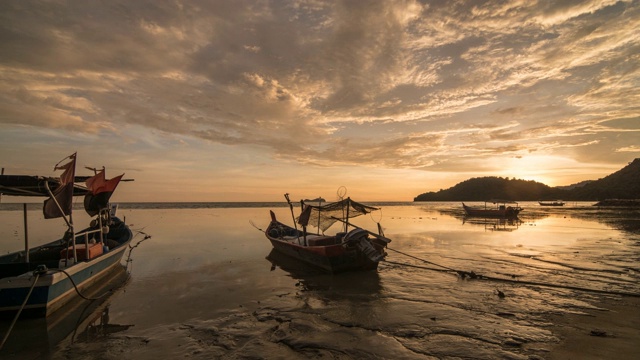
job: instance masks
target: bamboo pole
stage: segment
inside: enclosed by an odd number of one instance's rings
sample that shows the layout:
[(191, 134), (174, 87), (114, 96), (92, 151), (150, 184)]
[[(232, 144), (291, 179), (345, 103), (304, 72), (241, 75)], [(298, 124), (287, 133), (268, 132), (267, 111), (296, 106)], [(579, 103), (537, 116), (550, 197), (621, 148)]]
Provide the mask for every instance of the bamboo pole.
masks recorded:
[(28, 263), (30, 262), (29, 255), (29, 248), (28, 231), (27, 210), (27, 203), (23, 203), (23, 207), (24, 227), (25, 247), (25, 262)]

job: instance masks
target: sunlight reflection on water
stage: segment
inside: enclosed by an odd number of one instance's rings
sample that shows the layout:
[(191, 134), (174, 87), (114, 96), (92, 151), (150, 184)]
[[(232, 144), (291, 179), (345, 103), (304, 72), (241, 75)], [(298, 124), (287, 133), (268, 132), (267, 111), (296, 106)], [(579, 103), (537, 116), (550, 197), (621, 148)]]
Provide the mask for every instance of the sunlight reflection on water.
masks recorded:
[[(408, 358), (449, 357), (500, 358), (526, 358), (533, 355), (544, 356), (558, 340), (544, 320), (544, 314), (577, 313), (593, 307), (589, 303), (603, 295), (571, 289), (526, 284), (522, 282), (543, 283), (617, 292), (640, 293), (638, 270), (639, 233), (617, 230), (616, 219), (624, 219), (627, 223), (640, 221), (638, 215), (593, 209), (582, 203), (574, 208), (544, 209), (528, 203), (518, 222), (463, 218), (459, 203), (420, 203), (384, 206), (381, 221), (386, 235), (393, 240), (389, 247), (414, 257), (389, 250), (388, 263), (381, 263), (378, 272), (326, 275), (290, 260), (267, 260), (272, 248), (265, 236), (249, 223), (265, 229), (269, 219), (269, 207), (168, 209), (120, 208), (120, 213), (135, 228), (154, 236), (133, 252), (132, 279), (124, 291), (110, 298), (110, 321), (135, 325), (120, 336), (103, 339), (95, 343), (77, 343), (58, 352), (59, 357), (88, 354), (92, 348), (115, 347), (130, 358), (151, 359), (158, 356), (215, 358), (222, 356), (284, 358), (300, 356)], [(462, 280), (452, 272), (442, 272), (442, 266), (522, 283)], [(3, 225), (11, 225), (7, 236), (13, 241), (16, 226), (10, 223), (21, 219), (21, 212), (3, 212)], [(275, 208), (275, 213), (282, 222), (291, 223), (289, 208)], [(372, 218), (365, 216), (353, 220), (357, 225), (376, 228)], [(9, 245), (3, 240), (3, 251)]]

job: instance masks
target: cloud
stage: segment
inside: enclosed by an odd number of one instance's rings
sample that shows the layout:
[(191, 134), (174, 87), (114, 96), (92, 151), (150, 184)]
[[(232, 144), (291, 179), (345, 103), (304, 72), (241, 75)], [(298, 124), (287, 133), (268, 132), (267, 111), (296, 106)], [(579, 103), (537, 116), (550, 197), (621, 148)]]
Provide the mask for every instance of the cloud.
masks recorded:
[(262, 147), (273, 157), (320, 165), (349, 165), (392, 168), (434, 168), (456, 157), (482, 159), (493, 156), (565, 151), (568, 145), (600, 150), (633, 149), (633, 138), (625, 137), (622, 143), (610, 139), (611, 122), (637, 118), (639, 101), (638, 80), (640, 10), (637, 2), (619, 1), (542, 2), (518, 1), (453, 2), (381, 1), (291, 1), (287, 2), (221, 1), (193, 1), (182, 3), (161, 0), (140, 2), (30, 1), (0, 3), (0, 37), (3, 55), (0, 59), (0, 125), (72, 131), (78, 133), (126, 136), (127, 129), (142, 127), (164, 136), (191, 137), (215, 144)]
[(640, 152), (640, 146), (627, 146), (629, 147), (624, 147), (617, 149), (616, 148), (616, 152)]

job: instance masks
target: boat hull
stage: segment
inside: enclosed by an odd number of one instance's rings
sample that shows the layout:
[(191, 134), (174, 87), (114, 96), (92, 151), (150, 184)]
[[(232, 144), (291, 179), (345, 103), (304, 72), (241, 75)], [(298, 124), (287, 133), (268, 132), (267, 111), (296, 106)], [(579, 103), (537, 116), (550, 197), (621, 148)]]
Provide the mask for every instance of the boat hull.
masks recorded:
[(503, 218), (516, 218), (521, 210), (519, 207), (507, 207), (496, 209), (483, 209), (473, 208), (463, 204), (463, 207), (467, 216), (480, 217)]
[(566, 204), (563, 202), (544, 202), (540, 201), (538, 202), (540, 206), (563, 206)]
[[(3, 354), (20, 354), (22, 359), (49, 359), (55, 353), (55, 349), (65, 348), (71, 344), (86, 340), (95, 340), (96, 336), (104, 335), (105, 327), (97, 328), (101, 321), (108, 321), (110, 317), (102, 315), (109, 310), (110, 302), (115, 294), (127, 284), (128, 276), (125, 266), (114, 266), (104, 277), (94, 285), (83, 289), (83, 293), (88, 296), (100, 296), (98, 300), (89, 302), (77, 297), (69, 302), (49, 316), (36, 318), (22, 319), (14, 324), (11, 328), (11, 334), (0, 353), (0, 359)], [(0, 324), (0, 333), (6, 334), (10, 327), (10, 319), (4, 319)], [(109, 334), (114, 328), (118, 324), (108, 324)]]
[(290, 243), (286, 241), (270, 238), (271, 243), (274, 249), (285, 255), (292, 257), (331, 273), (335, 273), (358, 270), (376, 270), (378, 266), (378, 262), (371, 261), (367, 257), (355, 250), (344, 249), (342, 245), (322, 246), (302, 246)]
[[(22, 306), (28, 295), (29, 297), (23, 309), (26, 314), (37, 316), (47, 316), (78, 296), (77, 292), (82, 290), (100, 281), (116, 266), (120, 265), (121, 259), (133, 236), (128, 227), (121, 222), (121, 239), (118, 246), (107, 252), (87, 261), (82, 261), (62, 269), (55, 268), (45, 269), (34, 284), (35, 276), (32, 270), (16, 276), (3, 276), (0, 280), (0, 313), (5, 315), (17, 312)], [(29, 296), (29, 289), (33, 288)], [(74, 288), (74, 283), (78, 289)]]
[(274, 250), (330, 273), (336, 273), (359, 270), (376, 270), (379, 262), (386, 256), (384, 249), (388, 241), (374, 236), (370, 237), (368, 232), (360, 228), (347, 233), (340, 233), (333, 236), (307, 235), (306, 238), (301, 231), (290, 227), (275, 220), (272, 213), (272, 220), (265, 234), (273, 246)]

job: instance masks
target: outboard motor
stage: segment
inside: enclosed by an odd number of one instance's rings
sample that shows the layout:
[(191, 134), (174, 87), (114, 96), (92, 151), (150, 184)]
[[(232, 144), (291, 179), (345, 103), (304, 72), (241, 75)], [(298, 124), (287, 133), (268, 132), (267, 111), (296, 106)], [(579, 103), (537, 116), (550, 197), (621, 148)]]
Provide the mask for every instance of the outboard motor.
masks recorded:
[(344, 238), (344, 243), (352, 243), (364, 254), (373, 262), (378, 262), (384, 259), (384, 255), (377, 251), (371, 243), (368, 238), (368, 233), (366, 230), (358, 228), (350, 231)]

